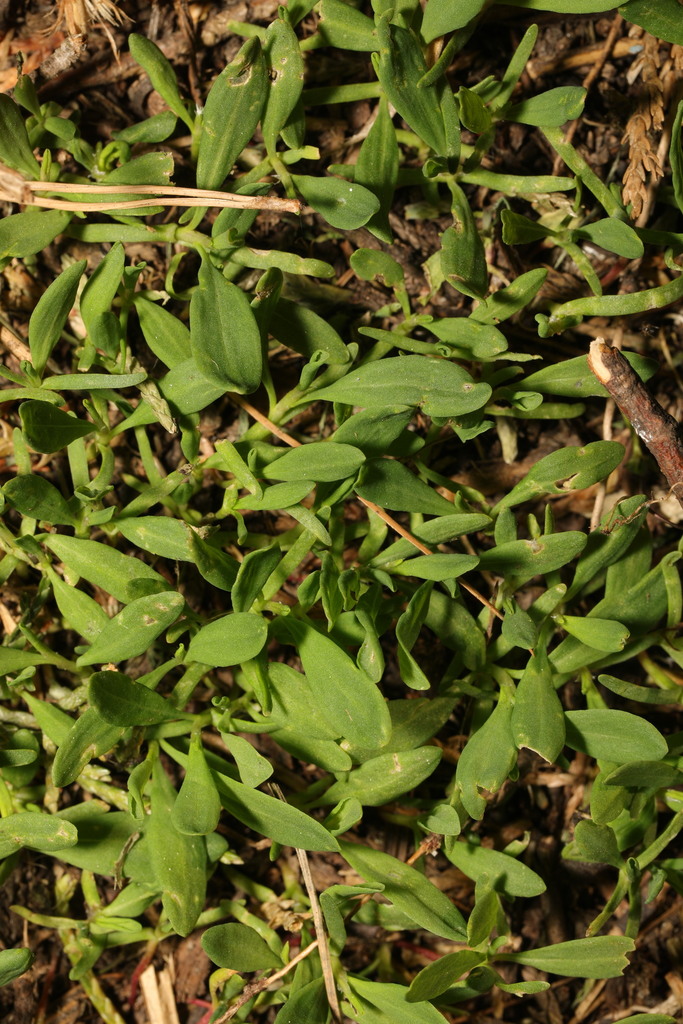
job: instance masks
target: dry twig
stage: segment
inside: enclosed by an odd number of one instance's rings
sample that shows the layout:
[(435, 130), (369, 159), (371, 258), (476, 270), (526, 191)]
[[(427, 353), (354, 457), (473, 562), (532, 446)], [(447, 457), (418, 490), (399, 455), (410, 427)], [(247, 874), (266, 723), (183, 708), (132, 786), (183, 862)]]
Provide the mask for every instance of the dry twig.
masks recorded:
[(628, 418), (637, 434), (650, 451), (679, 501), (683, 506), (683, 441), (679, 425), (675, 419), (660, 406), (619, 350), (606, 344), (602, 338), (597, 338), (591, 344), (588, 359), (589, 366), (596, 378), (605, 386), (624, 416)]

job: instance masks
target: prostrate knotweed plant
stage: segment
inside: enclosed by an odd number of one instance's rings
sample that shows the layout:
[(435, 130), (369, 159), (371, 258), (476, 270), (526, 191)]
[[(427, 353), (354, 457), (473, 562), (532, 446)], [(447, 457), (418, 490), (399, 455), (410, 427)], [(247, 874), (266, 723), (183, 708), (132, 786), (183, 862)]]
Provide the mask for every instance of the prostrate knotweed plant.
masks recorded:
[[(35, 927), (56, 929), (78, 981), (105, 1022), (122, 1022), (93, 973), (99, 958), (111, 948), (203, 932), (202, 944), (211, 961), (212, 1020), (437, 1024), (455, 1008), (492, 990), (533, 997), (550, 985), (521, 967), (566, 978), (613, 979), (628, 966), (646, 902), (683, 885), (672, 842), (683, 827), (681, 733), (671, 731), (683, 665), (680, 542), (647, 526), (648, 495), (624, 492), (590, 532), (562, 519), (572, 498), (592, 499), (625, 459), (625, 447), (580, 419), (609, 395), (582, 355), (527, 368), (539, 351), (510, 351), (508, 339), (534, 311), (541, 339), (577, 328), (586, 316), (628, 317), (683, 298), (675, 218), (683, 211), (682, 105), (672, 117), (667, 226), (635, 227), (618, 189), (598, 177), (561, 128), (582, 114), (586, 89), (567, 85), (530, 95), (518, 85), (538, 35), (531, 24), (502, 74), (455, 90), (446, 72), (490, 6), (482, 0), (352, 4), (337, 0), (293, 0), (268, 24), (233, 25), (247, 40), (211, 85), (199, 113), (186, 103), (172, 66), (154, 42), (133, 33), (128, 46), (168, 108), (93, 146), (89, 127), (21, 76), (13, 98), (0, 94), (0, 152), (4, 197), (25, 207), (0, 222), (0, 260), (34, 262), (48, 246), (63, 262), (17, 338), (1, 398), (13, 440), (2, 489), (0, 582), (18, 599), (3, 615), (6, 634), (0, 650), (0, 873), (7, 882), (32, 850), (78, 870), (57, 877), (54, 915), (18, 904), (12, 910)], [(586, 793), (573, 835), (558, 829), (565, 859), (597, 864), (612, 873), (613, 894), (562, 941), (523, 949), (514, 900), (535, 899), (547, 889), (543, 870), (531, 856), (532, 830), (543, 829), (551, 765), (567, 779), (575, 753), (581, 755)], [(392, 249), (394, 197), (406, 187), (422, 189), (422, 211), (441, 219), (440, 247), (425, 262), (428, 290), (417, 297)], [(548, 270), (535, 266), (503, 284), (488, 258), (495, 231), (506, 245), (553, 247), (570, 258), (592, 295), (549, 304), (541, 292)], [(490, 491), (459, 479), (459, 468), (496, 443), (512, 465), (529, 428), (573, 420), (573, 438)], [(511, 123), (541, 134), (567, 165), (567, 176), (492, 171), (498, 132)], [(352, 163), (321, 164), (310, 115), (358, 101), (373, 103)], [(630, 261), (667, 246), (657, 285), (605, 296), (589, 246)], [(329, 240), (348, 247), (351, 272), (385, 296), (381, 308), (346, 311)], [(650, 33), (681, 44), (681, 6), (632, 0), (619, 10)], [(254, 247), (249, 234), (275, 215), (292, 238), (305, 217), (300, 252)], [(445, 894), (426, 855), (439, 849), (464, 878), (464, 903)], [(594, 0), (525, 0), (525, 8), (576, 15), (616, 9)], [(333, 54), (357, 54), (358, 80), (321, 85)], [(29, 948), (0, 951), (0, 983), (7, 984), (31, 967)], [(381, 849), (371, 835), (387, 821), (408, 840), (405, 857)], [(149, 287), (149, 268), (126, 253), (144, 242), (166, 273), (163, 287)], [(392, 962), (392, 936), (422, 931), (411, 963)], [(245, 852), (265, 846), (280, 870), (283, 892)], [(324, 854), (329, 871), (318, 892), (305, 853)], [(643, 381), (657, 363), (629, 350), (624, 357)], [(359, 965), (355, 923), (375, 929)], [(472, 187), (497, 195), (484, 217)], [(302, 882), (295, 877), (283, 846), (298, 850)], [(528, 823), (502, 839), (505, 814)], [(265, 914), (280, 903), (292, 909), (287, 920)], [(674, 1019), (656, 1012), (636, 1019), (661, 1024)], [(459, 315), (439, 316), (444, 293)]]

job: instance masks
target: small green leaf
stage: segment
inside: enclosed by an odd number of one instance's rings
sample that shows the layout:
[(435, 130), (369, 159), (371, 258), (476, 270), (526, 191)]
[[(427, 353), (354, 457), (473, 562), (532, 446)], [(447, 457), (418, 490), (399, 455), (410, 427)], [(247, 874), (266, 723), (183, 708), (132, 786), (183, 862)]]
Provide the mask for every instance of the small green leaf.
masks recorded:
[(136, 386), (146, 380), (147, 374), (144, 370), (130, 374), (86, 373), (66, 374), (45, 378), (42, 387), (49, 390), (77, 390), (121, 389)]
[(10, 983), (27, 971), (32, 964), (35, 958), (33, 953), (27, 948), (15, 948), (0, 950), (0, 986), (4, 986)]
[(191, 660), (216, 667), (225, 667), (242, 663), (256, 656), (263, 648), (267, 639), (267, 624), (262, 616), (253, 614), (236, 612), (224, 616), (202, 627), (190, 642), (187, 656)]
[(295, 481), (302, 480), (320, 482), (331, 482), (355, 476), (365, 460), (364, 453), (353, 446), (332, 441), (320, 441), (309, 443), (287, 451), (264, 468), (263, 475), (268, 479), (283, 481)]
[(181, 833), (189, 835), (207, 835), (215, 831), (219, 820), (221, 808), (220, 799), (212, 773), (207, 764), (201, 739), (201, 735), (197, 732), (191, 739), (185, 777), (173, 807), (171, 818), (176, 829)]
[(184, 606), (184, 599), (182, 595), (174, 591), (144, 596), (131, 602), (109, 621), (87, 652), (79, 656), (77, 664), (86, 666), (106, 662), (117, 663), (139, 655), (149, 650), (154, 640), (178, 618)]
[(466, 875), (475, 881), (485, 875), (490, 878), (494, 888), (510, 898), (517, 897), (529, 898), (540, 895), (547, 889), (542, 878), (520, 860), (502, 852), (463, 839), (447, 842), (446, 851), (448, 859)]
[(590, 443), (582, 447), (567, 446), (556, 451), (538, 461), (529, 472), (495, 507), (494, 511), (498, 513), (504, 509), (544, 494), (560, 494), (585, 488), (606, 477), (621, 462), (624, 452), (623, 446), (614, 441), (600, 441)]
[(555, 762), (565, 743), (565, 725), (562, 705), (554, 686), (552, 672), (545, 647), (540, 645), (529, 660), (518, 683), (511, 723), (514, 740), (518, 748), (525, 747), (535, 751), (549, 763)]
[(430, 555), (424, 555), (406, 560), (398, 566), (396, 570), (399, 574), (411, 576), (434, 581), (445, 581), (452, 580), (477, 567), (479, 560), (476, 556), (457, 554), (449, 554), (435, 553)]
[(567, 733), (566, 741), (569, 746), (599, 760), (609, 761), (619, 765), (632, 762), (658, 760), (666, 756), (668, 749), (665, 738), (649, 721), (621, 710), (600, 708), (565, 712)]
[(155, 355), (170, 368), (189, 359), (191, 348), (190, 333), (181, 320), (159, 304), (142, 297), (135, 296), (135, 305), (143, 335), (148, 346)]
[(683, 46), (683, 27), (678, 0), (631, 0), (619, 8), (619, 12), (629, 21), (643, 28), (653, 36)]
[(264, 50), (268, 71), (269, 85), (264, 113), (262, 117), (262, 132), (268, 155), (274, 154), (276, 148), (277, 136), (285, 126), (296, 106), (303, 88), (304, 70), (304, 62), (296, 34), (286, 18), (282, 16), (285, 8), (281, 8), (281, 16), (271, 22), (265, 35)]
[(23, 118), (17, 105), (4, 91), (0, 96), (0, 161), (8, 167), (20, 172), (26, 179), (40, 180), (41, 168), (33, 153)]
[(553, 571), (568, 563), (582, 551), (587, 541), (586, 535), (577, 531), (565, 531), (564, 533), (550, 534), (537, 539), (514, 541), (504, 543), (481, 553), (479, 561), (479, 568), (496, 572), (506, 576), (514, 576), (528, 579), (535, 575)]
[(363, 1015), (360, 1019), (366, 1024), (423, 1024), (442, 1024), (443, 1015), (428, 1002), (418, 1005), (407, 1001), (408, 989), (401, 985), (368, 981), (357, 977), (349, 976), (349, 985), (356, 998), (363, 1000)]
[(301, 175), (292, 175), (293, 182), (305, 201), (333, 227), (345, 230), (352, 230), (364, 226), (380, 208), (380, 201), (369, 189), (341, 178), (333, 177), (320, 177)]
[(440, 263), (442, 272), (445, 278), (452, 286), (466, 295), (479, 300), (483, 300), (488, 290), (488, 273), (484, 245), (477, 229), (475, 219), (466, 196), (459, 186), (453, 185), (451, 189), (453, 225), (444, 232), (441, 239)]
[[(386, 98), (380, 97), (377, 115), (368, 135), (362, 144), (354, 170), (354, 183), (366, 188), (376, 196), (380, 204), (378, 210), (364, 226), (381, 241), (391, 244), (393, 238), (389, 222), (389, 215), (398, 175), (399, 153), (396, 135)], [(351, 9), (345, 4), (346, 10)]]
[(628, 628), (616, 621), (594, 617), (567, 616), (563, 615), (558, 618), (558, 623), (571, 635), (580, 640), (583, 644), (596, 650), (608, 652), (618, 652), (623, 650), (630, 635)]
[(349, 362), (349, 352), (341, 337), (328, 321), (304, 305), (280, 297), (269, 321), (269, 332), (281, 343), (310, 359), (318, 352), (325, 353), (325, 361), (332, 365), (343, 364)]
[(421, 970), (413, 979), (406, 995), (406, 1000), (411, 1003), (434, 999), (443, 993), (464, 975), (474, 968), (485, 962), (485, 954), (469, 949), (464, 949), (441, 957)]
[(441, 752), (438, 747), (424, 746), (413, 750), (384, 754), (369, 760), (342, 779), (333, 784), (317, 802), (326, 805), (335, 804), (344, 799), (357, 797), (364, 806), (372, 807), (384, 805), (417, 786), (432, 774), (441, 760)]
[(451, 0), (428, 0), (423, 19), (421, 31), (424, 40), (428, 43), (437, 38), (464, 27), (484, 9), (487, 0), (462, 0), (455, 6)]
[(607, 250), (628, 259), (636, 259), (642, 257), (644, 250), (643, 243), (632, 226), (614, 217), (608, 217), (582, 226), (573, 233), (575, 238), (587, 239)]
[(123, 727), (155, 725), (161, 722), (179, 719), (183, 715), (167, 700), (155, 691), (119, 672), (107, 670), (94, 673), (90, 678), (89, 687), (89, 698), (92, 707), (96, 709), (101, 719), (112, 725)]
[(199, 286), (194, 290), (190, 304), (190, 326), (192, 353), (199, 370), (210, 383), (223, 389), (245, 394), (255, 391), (260, 384), (262, 372), (262, 348), (259, 328), (247, 298), (242, 290), (222, 276), (205, 255), (199, 270)]
[(635, 951), (635, 944), (633, 940), (624, 936), (610, 935), (573, 940), (534, 950), (496, 955), (495, 959), (524, 964), (549, 973), (582, 978), (610, 978), (620, 976), (629, 964), (625, 954)]
[[(356, 489), (360, 496), (381, 506), (397, 511), (406, 511), (447, 517), (453, 511), (454, 505), (409, 470), (404, 464), (393, 459), (375, 459), (367, 462)], [(412, 555), (413, 546), (407, 550)], [(409, 561), (405, 568), (409, 572)]]
[(323, 635), (307, 622), (288, 617), (274, 622), (274, 627), (288, 639), (295, 642), (306, 675), (321, 705), (321, 712), (335, 734), (335, 738), (342, 737), (357, 745), (374, 749), (381, 747), (389, 739), (391, 724), (388, 709), (381, 693), (366, 673), (358, 669), (348, 654), (331, 639)]
[(508, 108), (505, 113), (506, 119), (530, 125), (545, 127), (560, 127), (568, 121), (579, 117), (582, 112), (587, 92), (585, 88), (572, 86), (565, 86), (552, 89), (522, 101)]
[(210, 927), (202, 936), (201, 945), (209, 957), (217, 966), (241, 972), (248, 972), (282, 967), (282, 960), (271, 949), (265, 941), (256, 931), (245, 924), (236, 922)]
[(240, 565), (232, 590), (232, 605), (235, 612), (240, 613), (249, 611), (253, 603), (258, 597), (271, 574), (279, 563), (282, 557), (282, 553), (278, 546), (254, 550), (247, 554)]
[(28, 445), (36, 451), (43, 453), (53, 453), (65, 447), (75, 440), (91, 433), (96, 429), (94, 424), (71, 416), (47, 402), (37, 401), (23, 402), (19, 409), (24, 436)]
[(26, 847), (45, 853), (50, 853), (63, 847), (72, 846), (77, 842), (78, 834), (75, 825), (49, 814), (33, 811), (26, 811), (19, 813), (12, 813), (0, 820), (0, 858), (8, 857), (22, 847)]
[(145, 593), (168, 589), (168, 583), (141, 559), (126, 555), (100, 542), (65, 536), (51, 535), (43, 538), (43, 543), (74, 573), (100, 587), (120, 601), (126, 603)]
[(492, 712), (481, 727), (471, 735), (458, 761), (456, 777), (464, 807), (472, 818), (481, 820), (487, 803), (481, 791), (498, 792), (517, 762), (517, 751), (512, 732), (513, 696), (504, 686)]
[(94, 707), (90, 707), (74, 722), (70, 721), (70, 728), (60, 743), (52, 768), (52, 778), (54, 785), (61, 787), (69, 785), (76, 779), (93, 758), (100, 757), (114, 748), (121, 738), (124, 729), (112, 725), (104, 720)]
[(237, 158), (250, 140), (257, 126), (269, 91), (266, 65), (259, 38), (247, 39), (238, 53), (213, 82), (203, 111), (197, 161), (197, 187), (204, 189), (215, 189), (220, 187), (230, 173)]
[(379, 45), (373, 19), (341, 0), (320, 0), (316, 8), (319, 15), (318, 30), (326, 45), (339, 49), (363, 52), (377, 50)]
[(57, 489), (44, 478), (36, 474), (25, 474), (15, 477), (5, 484), (2, 491), (8, 502), (24, 516), (57, 525), (74, 525), (76, 520), (70, 506)]
[(491, 395), (489, 384), (475, 382), (463, 368), (450, 362), (417, 355), (410, 355), (383, 359), (363, 364), (333, 384), (316, 392), (316, 398), (371, 408), (391, 406), (420, 406), (428, 416), (441, 417), (460, 416), (483, 407)]
[(40, 298), (33, 311), (29, 320), (28, 337), (33, 366), (41, 375), (53, 349), (59, 340), (68, 316), (74, 304), (80, 280), (87, 263), (85, 259), (73, 264), (61, 273), (48, 287)]
[(35, 254), (48, 247), (58, 235), (64, 231), (72, 219), (73, 213), (54, 210), (42, 211), (30, 210), (25, 212), (6, 216), (0, 223), (0, 259), (4, 266), (11, 258), (24, 258)]
[(128, 36), (128, 41), (131, 54), (136, 62), (142, 66), (147, 73), (154, 88), (166, 102), (170, 108), (188, 127), (192, 132), (194, 123), (179, 93), (177, 81), (172, 65), (155, 43), (140, 34), (133, 33)]
[(460, 913), (449, 899), (434, 884), (415, 868), (383, 852), (359, 844), (342, 841), (340, 845), (343, 856), (358, 874), (369, 882), (383, 885), (382, 895), (411, 918), (419, 926), (439, 936), (456, 941), (462, 941), (465, 935), (465, 923)]

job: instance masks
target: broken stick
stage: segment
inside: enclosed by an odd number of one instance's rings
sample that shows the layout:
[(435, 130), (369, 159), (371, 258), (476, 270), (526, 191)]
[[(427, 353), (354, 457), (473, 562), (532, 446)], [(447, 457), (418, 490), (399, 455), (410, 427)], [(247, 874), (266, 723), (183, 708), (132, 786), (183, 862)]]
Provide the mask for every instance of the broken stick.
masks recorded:
[(616, 403), (623, 415), (628, 418), (638, 436), (645, 444), (657, 462), (679, 502), (683, 506), (683, 439), (680, 426), (674, 418), (660, 406), (619, 350), (610, 346), (600, 337), (591, 342), (588, 358), (588, 364), (595, 377), (602, 383)]

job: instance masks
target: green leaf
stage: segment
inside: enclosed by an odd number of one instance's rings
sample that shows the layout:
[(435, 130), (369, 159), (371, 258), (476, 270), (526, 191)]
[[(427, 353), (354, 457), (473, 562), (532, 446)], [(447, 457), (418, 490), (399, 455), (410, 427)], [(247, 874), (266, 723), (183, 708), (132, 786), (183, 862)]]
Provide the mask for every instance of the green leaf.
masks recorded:
[(52, 453), (64, 448), (72, 442), (95, 431), (95, 425), (72, 416), (47, 402), (37, 401), (23, 402), (19, 409), (24, 436), (28, 445), (36, 451), (43, 453)]
[(244, 924), (236, 922), (214, 926), (206, 930), (202, 936), (201, 945), (207, 955), (217, 966), (241, 972), (249, 972), (282, 967), (282, 959), (275, 954), (261, 936), (252, 928)]
[(26, 179), (39, 180), (41, 175), (41, 167), (34, 155), (23, 118), (17, 105), (6, 93), (1, 93), (0, 98), (0, 161), (8, 167), (20, 172)]
[(123, 728), (132, 726), (139, 727), (158, 724), (165, 721), (176, 720), (183, 715), (171, 703), (155, 691), (119, 672), (107, 670), (94, 673), (90, 678), (89, 687), (89, 701), (101, 719), (109, 724)]
[(484, 245), (477, 229), (475, 219), (466, 196), (460, 187), (454, 184), (451, 188), (453, 225), (444, 232), (441, 239), (440, 263), (442, 272), (446, 280), (455, 288), (471, 298), (483, 300), (488, 290), (488, 273)]
[(340, 845), (342, 854), (354, 870), (368, 882), (383, 885), (382, 895), (407, 915), (419, 926), (439, 936), (456, 941), (462, 941), (465, 935), (465, 923), (460, 913), (444, 893), (415, 868), (383, 852), (358, 844), (342, 841)]
[(257, 599), (269, 577), (279, 563), (282, 557), (282, 553), (278, 546), (254, 550), (247, 554), (240, 565), (232, 590), (232, 605), (235, 612), (240, 613), (249, 611), (253, 603)]
[(575, 238), (587, 239), (607, 250), (628, 259), (638, 259), (645, 253), (643, 243), (632, 226), (614, 217), (609, 217), (594, 222), (585, 224), (573, 233)]
[(89, 642), (93, 642), (110, 620), (103, 608), (84, 592), (66, 583), (51, 567), (48, 572), (56, 604), (65, 622)]
[[(442, 1024), (444, 1017), (436, 1008), (427, 1003), (419, 1006), (407, 1002), (407, 988), (402, 985), (374, 982), (350, 976), (348, 982), (352, 992), (366, 1002), (361, 1019), (368, 1024), (427, 1024)], [(379, 1011), (371, 1015), (368, 1011), (368, 1005)]]
[(551, 572), (567, 564), (584, 549), (587, 539), (586, 535), (577, 531), (565, 531), (564, 533), (550, 534), (537, 539), (513, 541), (501, 544), (481, 553), (479, 559), (479, 568), (496, 572), (502, 575), (520, 577), (528, 579), (537, 574)]
[(529, 660), (518, 683), (511, 723), (514, 740), (518, 748), (525, 747), (534, 751), (550, 763), (555, 762), (565, 743), (565, 724), (562, 705), (553, 683), (553, 675), (545, 647), (540, 645)]
[(376, 20), (380, 46), (379, 53), (373, 55), (373, 65), (387, 100), (420, 138), (439, 156), (456, 155), (459, 141), (455, 103), (452, 92), (444, 77), (425, 87), (418, 89), (418, 84), (428, 70), (419, 40), (412, 31), (389, 23), (390, 13), (385, 13)]
[(155, 355), (170, 368), (188, 359), (191, 349), (190, 333), (181, 320), (159, 304), (139, 296), (135, 296), (135, 306), (143, 335), (148, 346)]
[(441, 760), (441, 751), (432, 745), (397, 753), (388, 753), (369, 760), (342, 779), (333, 784), (317, 802), (326, 805), (335, 804), (344, 799), (357, 797), (364, 806), (375, 807), (384, 805), (417, 786), (432, 774)]
[(180, 561), (194, 562), (194, 558), (191, 546), (192, 531), (186, 524), (169, 516), (157, 515), (157, 516), (121, 517), (114, 520), (114, 524), (123, 537), (135, 546), (158, 556)]
[(443, 317), (425, 325), (428, 331), (447, 344), (453, 356), (462, 354), (465, 358), (483, 361), (492, 361), (508, 349), (508, 342), (504, 335), (493, 326), (480, 323), (471, 317)]
[(410, 600), (407, 607), (398, 619), (396, 626), (396, 633), (397, 649), (400, 675), (405, 684), (416, 690), (429, 690), (430, 682), (411, 653), (427, 614), (432, 588), (432, 584), (428, 581), (417, 588)]
[(0, 222), (0, 261), (5, 263), (14, 258), (24, 258), (35, 254), (46, 248), (65, 230), (72, 218), (73, 213), (54, 210), (44, 211), (31, 210), (7, 216)]
[(456, 781), (460, 789), (462, 802), (468, 814), (476, 820), (481, 820), (487, 803), (481, 791), (497, 792), (504, 783), (516, 764), (517, 752), (512, 732), (513, 696), (508, 691), (508, 687), (504, 687), (492, 712), (481, 727), (471, 735), (458, 761), (456, 773)]
[(76, 520), (70, 506), (57, 489), (43, 477), (36, 474), (24, 474), (15, 477), (5, 484), (2, 491), (8, 502), (24, 516), (53, 524), (66, 525), (74, 525)]
[(174, 133), (177, 122), (177, 116), (170, 110), (165, 110), (119, 131), (112, 132), (112, 136), (115, 140), (125, 142), (132, 146), (139, 143), (148, 144), (153, 144), (165, 141)]
[(620, 13), (629, 21), (643, 28), (648, 32), (656, 37), (683, 46), (683, 28), (678, 0), (631, 0), (619, 8)]
[[(225, 394), (225, 384), (217, 385), (206, 377), (200, 370), (194, 358), (189, 358), (177, 364), (158, 382), (159, 390), (174, 411), (181, 415), (188, 415), (202, 410)], [(157, 419), (156, 414), (153, 421)]]
[(151, 591), (168, 590), (167, 581), (140, 559), (125, 555), (103, 543), (71, 537), (51, 535), (43, 538), (43, 542), (64, 564), (69, 570), (103, 589), (121, 602), (125, 603)]
[(250, 140), (257, 126), (269, 91), (266, 65), (259, 38), (255, 37), (247, 40), (240, 50), (214, 81), (208, 95), (202, 117), (198, 147), (197, 170), (197, 187), (203, 189), (218, 189), (230, 173), (237, 158)]
[(341, 0), (320, 0), (316, 8), (319, 15), (318, 30), (326, 45), (345, 50), (364, 52), (377, 50), (379, 46), (374, 20)]
[(55, 786), (62, 787), (69, 785), (76, 779), (93, 758), (97, 758), (112, 750), (121, 738), (124, 729), (113, 726), (102, 718), (94, 707), (90, 707), (74, 722), (70, 722), (69, 731), (60, 743), (52, 768), (52, 779)]
[(361, 365), (331, 385), (316, 391), (316, 398), (371, 408), (391, 406), (420, 406), (426, 415), (437, 417), (449, 417), (460, 416), (483, 407), (491, 396), (491, 389), (488, 384), (475, 382), (463, 368), (450, 362), (418, 355), (385, 358)]
[(223, 807), (243, 824), (252, 829), (259, 835), (265, 836), (280, 844), (311, 851), (338, 851), (339, 847), (336, 839), (315, 819), (287, 803), (269, 796), (224, 775), (214, 775)]
[(678, 106), (671, 132), (671, 140), (669, 150), (669, 161), (671, 169), (674, 194), (679, 210), (683, 211), (683, 138), (682, 134), (683, 120), (683, 99)]
[(623, 859), (620, 853), (614, 831), (606, 824), (598, 824), (592, 820), (588, 819), (578, 822), (575, 831), (575, 840), (576, 852), (571, 859), (577, 859), (592, 863), (610, 864), (618, 869), (623, 868)]
[(287, 299), (279, 298), (269, 323), (269, 332), (282, 344), (296, 351), (310, 359), (318, 352), (325, 352), (325, 361), (332, 365), (343, 364), (349, 361), (349, 352), (341, 337), (328, 321), (307, 307)]
[(240, 779), (245, 785), (255, 788), (272, 776), (274, 768), (272, 764), (264, 757), (243, 737), (232, 733), (228, 734), (222, 733), (223, 741), (235, 760), (240, 775)]
[(560, 127), (568, 121), (579, 117), (582, 113), (587, 91), (584, 87), (565, 86), (552, 89), (522, 101), (508, 108), (505, 112), (505, 119), (539, 127)]
[(463, 839), (448, 842), (445, 851), (448, 858), (462, 873), (475, 881), (485, 875), (490, 878), (494, 889), (511, 898), (518, 897), (531, 898), (545, 892), (546, 886), (542, 878), (520, 860), (502, 852)]
[(212, 773), (207, 764), (201, 739), (201, 734), (195, 733), (191, 739), (185, 777), (172, 810), (172, 820), (175, 827), (180, 833), (191, 835), (207, 835), (215, 831), (219, 820), (221, 808), (220, 797)]
[(626, 764), (631, 762), (659, 760), (666, 756), (668, 749), (665, 738), (649, 721), (621, 710), (600, 708), (565, 712), (567, 733), (566, 741), (569, 746), (599, 760), (609, 761), (618, 764)]
[(255, 391), (260, 384), (262, 372), (262, 348), (259, 328), (248, 300), (243, 291), (223, 276), (207, 258), (203, 257), (199, 272), (199, 285), (193, 292), (190, 304), (190, 326), (192, 353), (199, 371), (216, 387), (245, 394)]
[(367, 674), (356, 667), (349, 655), (331, 639), (323, 635), (307, 622), (289, 617), (274, 622), (274, 629), (282, 636), (294, 641), (306, 675), (320, 705), (321, 712), (337, 737), (348, 739), (350, 743), (373, 749), (381, 747), (389, 738), (391, 727), (389, 712), (381, 693)]
[(464, 975), (474, 968), (485, 962), (486, 958), (485, 954), (469, 949), (464, 949), (441, 957), (421, 970), (413, 979), (406, 995), (406, 1001), (412, 1003), (434, 999), (443, 993)]
[(405, 511), (442, 516), (452, 513), (454, 505), (409, 470), (404, 464), (392, 459), (377, 459), (368, 462), (356, 488), (358, 495), (383, 507), (398, 511)]
[(296, 480), (291, 482), (276, 484), (263, 490), (262, 496), (248, 495), (238, 500), (234, 507), (238, 510), (257, 510), (270, 511), (280, 509), (286, 509), (299, 503), (315, 486), (314, 481), (310, 480)]
[(527, 965), (546, 972), (570, 977), (591, 978), (610, 978), (620, 976), (629, 964), (625, 954), (635, 951), (635, 944), (633, 940), (624, 936), (610, 935), (571, 940), (535, 950), (503, 954), (496, 954), (495, 959)]
[(537, 497), (543, 494), (559, 494), (588, 487), (609, 475), (623, 459), (624, 447), (615, 441), (599, 441), (590, 443), (582, 447), (568, 446), (551, 453), (537, 462), (528, 473), (495, 507), (494, 512), (499, 513), (503, 509)]
[(321, 977), (307, 983), (295, 989), (293, 985), (289, 996), (274, 1020), (274, 1024), (320, 1024), (329, 1020), (329, 1005), (325, 988), (325, 980)]
[(144, 370), (135, 373), (124, 374), (88, 373), (64, 374), (45, 378), (42, 387), (49, 390), (74, 390), (121, 389), (136, 386), (146, 380), (147, 374)]
[(333, 177), (320, 177), (301, 175), (291, 175), (294, 185), (305, 201), (333, 227), (345, 230), (352, 230), (364, 226), (380, 208), (380, 201), (369, 189), (341, 178)]
[(185, 836), (175, 828), (172, 815), (176, 793), (158, 758), (153, 767), (151, 798), (151, 812), (145, 825), (145, 840), (149, 853), (152, 875), (162, 892), (162, 903), (173, 929), (182, 936), (188, 935), (194, 928), (203, 906), (206, 888), (206, 848), (203, 836)]
[(364, 453), (353, 446), (332, 441), (321, 441), (309, 443), (287, 451), (264, 468), (263, 475), (268, 479), (283, 481), (302, 480), (320, 482), (330, 482), (354, 476), (365, 461)]
[(303, 57), (296, 34), (287, 20), (281, 16), (271, 22), (266, 33), (264, 47), (269, 82), (265, 110), (261, 120), (263, 137), (269, 155), (275, 153), (278, 134), (282, 131), (296, 106), (303, 88), (304, 70)]
[(32, 964), (35, 958), (33, 953), (27, 948), (15, 948), (13, 949), (3, 949), (0, 953), (0, 986), (4, 986), (10, 983), (27, 971)]
[(571, 635), (580, 640), (583, 644), (596, 650), (608, 652), (618, 652), (623, 650), (630, 635), (628, 628), (616, 621), (594, 617), (567, 616), (563, 615), (558, 619), (558, 623)]
[(625, 681), (609, 675), (598, 675), (598, 682), (610, 690), (627, 700), (656, 704), (670, 704), (678, 700), (677, 693), (652, 687), (642, 686)]
[(398, 175), (399, 153), (396, 135), (386, 98), (381, 97), (376, 117), (372, 126), (360, 149), (354, 171), (354, 182), (369, 189), (378, 199), (380, 206), (378, 210), (364, 226), (381, 241), (391, 243), (393, 238), (389, 222), (389, 215)]
[(434, 553), (430, 555), (424, 555), (406, 560), (398, 566), (395, 571), (402, 575), (406, 575), (434, 581), (445, 581), (452, 580), (475, 568), (480, 561), (476, 556), (457, 554)]
[(174, 591), (144, 596), (131, 602), (109, 621), (87, 652), (79, 656), (77, 664), (86, 666), (106, 662), (117, 663), (144, 653), (150, 649), (154, 640), (178, 618), (184, 606), (184, 599), (182, 595)]
[(451, 0), (428, 0), (422, 23), (421, 31), (424, 41), (428, 43), (437, 38), (464, 27), (484, 9), (487, 0), (462, 0), (455, 6)]
[[(538, 391), (544, 394), (550, 394), (573, 398), (607, 397), (608, 393), (588, 367), (587, 356), (580, 356), (570, 359), (566, 359), (537, 371), (519, 383), (526, 389)], [(659, 369), (656, 361), (641, 356), (634, 352), (624, 351), (623, 355), (643, 381), (647, 381)]]
[(74, 304), (81, 276), (87, 265), (86, 259), (73, 264), (65, 270), (52, 282), (41, 296), (32, 313), (29, 321), (28, 338), (33, 366), (38, 373), (42, 374), (50, 354), (59, 340), (68, 316)]
[(237, 612), (225, 615), (201, 628), (191, 641), (188, 650), (188, 659), (216, 667), (225, 667), (242, 663), (256, 656), (263, 648), (267, 639), (267, 623), (261, 615)]
[(6, 858), (23, 846), (48, 854), (63, 847), (75, 845), (79, 836), (74, 825), (49, 814), (32, 811), (26, 811), (19, 813), (12, 813), (0, 820), (0, 858)]
[(195, 124), (180, 95), (174, 70), (171, 64), (156, 44), (145, 37), (136, 33), (132, 33), (127, 37), (131, 54), (136, 62), (142, 66), (147, 73), (154, 88), (166, 102), (170, 108), (188, 127), (192, 131)]

